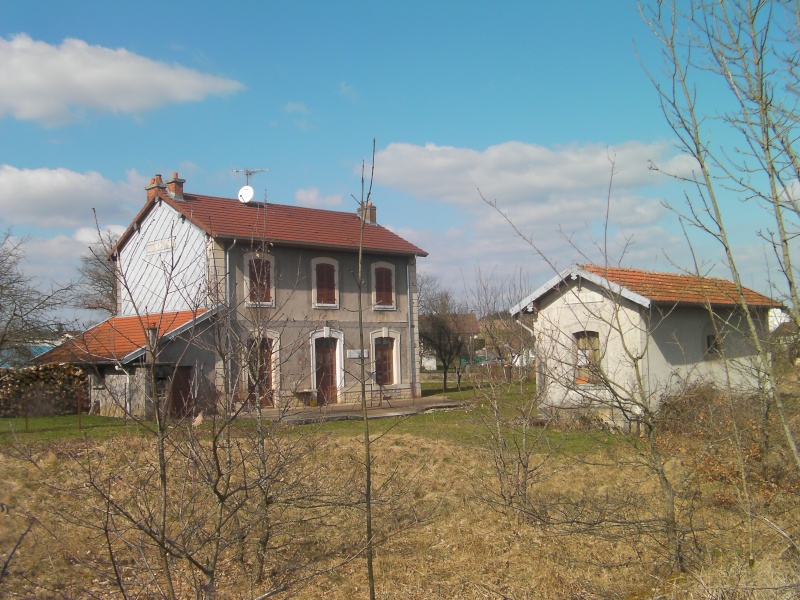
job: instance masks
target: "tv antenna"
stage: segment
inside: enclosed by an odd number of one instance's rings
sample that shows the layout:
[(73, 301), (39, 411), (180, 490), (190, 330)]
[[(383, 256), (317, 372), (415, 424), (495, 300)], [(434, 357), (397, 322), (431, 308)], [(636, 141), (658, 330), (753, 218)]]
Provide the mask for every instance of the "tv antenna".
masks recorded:
[(251, 176), (257, 173), (268, 171), (269, 169), (262, 168), (252, 169), (245, 168), (243, 169), (233, 169), (233, 172), (238, 173), (244, 173), (246, 177), (246, 185), (249, 186), (249, 180)]
[(239, 201), (246, 204), (250, 202), (254, 196), (254, 190), (249, 184), (249, 180), (251, 175), (269, 170), (270, 169), (246, 169), (234, 169), (234, 173), (244, 173), (246, 177), (246, 185), (241, 188), (238, 193), (238, 197)]

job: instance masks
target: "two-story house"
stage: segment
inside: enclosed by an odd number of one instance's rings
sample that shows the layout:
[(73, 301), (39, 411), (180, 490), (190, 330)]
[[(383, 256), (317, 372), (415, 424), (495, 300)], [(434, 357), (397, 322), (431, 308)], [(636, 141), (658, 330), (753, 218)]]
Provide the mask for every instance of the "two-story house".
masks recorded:
[[(104, 414), (146, 414), (153, 395), (168, 395), (172, 413), (179, 416), (213, 405), (287, 406), (299, 402), (317, 404), (360, 401), (362, 355), (365, 361), (367, 393), (372, 397), (414, 397), (420, 394), (416, 294), (416, 258), (427, 253), (376, 222), (376, 208), (371, 202), (351, 213), (184, 193), (184, 180), (175, 175), (165, 184), (157, 174), (147, 188), (146, 203), (111, 252), (118, 283), (118, 314), (41, 357), (39, 362), (77, 362), (93, 368), (93, 404)], [(362, 275), (359, 284), (359, 255)]]

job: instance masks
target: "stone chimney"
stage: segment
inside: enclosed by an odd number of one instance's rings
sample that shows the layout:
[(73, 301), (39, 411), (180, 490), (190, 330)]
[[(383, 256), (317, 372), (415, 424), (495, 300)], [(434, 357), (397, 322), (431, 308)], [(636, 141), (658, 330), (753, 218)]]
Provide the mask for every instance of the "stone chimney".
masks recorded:
[(167, 185), (163, 182), (161, 174), (156, 174), (151, 180), (150, 185), (145, 188), (147, 191), (147, 200), (149, 201), (158, 195), (159, 190), (167, 190)]
[(367, 224), (376, 224), (377, 220), (377, 210), (374, 204), (370, 200), (363, 206), (359, 206), (357, 213), (360, 219), (364, 219)]
[(185, 179), (180, 179), (177, 172), (174, 172), (172, 179), (167, 182), (167, 188), (169, 196), (174, 199), (178, 201), (183, 201), (183, 184), (185, 183)]

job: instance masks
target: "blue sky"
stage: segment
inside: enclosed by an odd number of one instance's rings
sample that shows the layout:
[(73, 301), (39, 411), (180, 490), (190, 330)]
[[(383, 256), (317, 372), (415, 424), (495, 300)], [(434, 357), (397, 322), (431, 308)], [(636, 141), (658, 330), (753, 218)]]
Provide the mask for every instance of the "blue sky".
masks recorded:
[[(354, 211), (362, 160), (369, 161), (373, 137), (377, 145), (374, 198), (379, 221), (430, 252), (419, 267), (457, 289), (473, 277), (475, 268), (501, 275), (522, 271), (532, 290), (552, 275), (552, 269), (480, 198), (494, 199), (555, 266), (603, 258), (594, 242), (602, 243), (612, 157), (615, 171), (610, 197), (610, 260), (618, 262), (625, 239), (633, 242), (621, 262), (626, 266), (670, 270), (691, 260), (673, 216), (660, 204), (681, 194), (647, 166), (650, 160), (679, 169), (684, 166), (642, 63), (657, 70), (659, 49), (633, 2), (562, 1), (244, 2), (0, 1), (0, 226), (29, 237), (27, 271), (45, 280), (69, 278), (93, 233), (93, 208), (102, 227), (125, 227), (145, 201), (144, 187), (155, 173), (179, 172), (189, 192), (233, 197), (245, 181), (233, 168), (269, 168), (251, 180), (257, 199)], [(752, 214), (738, 209), (732, 227), (742, 234), (746, 285), (765, 290), (764, 250), (754, 242)], [(698, 243), (701, 259), (711, 266), (721, 261), (715, 248)]]

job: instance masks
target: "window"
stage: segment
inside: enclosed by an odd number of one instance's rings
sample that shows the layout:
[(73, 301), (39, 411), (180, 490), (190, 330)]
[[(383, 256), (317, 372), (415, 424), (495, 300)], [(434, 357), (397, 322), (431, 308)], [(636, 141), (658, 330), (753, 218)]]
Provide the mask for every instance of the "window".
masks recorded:
[(587, 384), (596, 384), (600, 382), (600, 350), (599, 333), (591, 331), (582, 331), (574, 334), (576, 354), (575, 383), (580, 385)]
[(382, 262), (372, 264), (373, 296), (373, 308), (380, 310), (395, 309), (395, 275), (394, 266), (388, 263)]
[(273, 341), (268, 338), (257, 338), (249, 340), (246, 356), (248, 401), (253, 404), (257, 404), (261, 406), (268, 406), (272, 404), (272, 361)]
[(312, 269), (313, 303), (315, 307), (326, 307), (338, 308), (338, 290), (337, 281), (338, 271), (336, 261), (329, 259), (314, 259), (312, 262)]
[(716, 334), (707, 334), (705, 342), (705, 358), (712, 359), (720, 358), (722, 354), (722, 346), (721, 341)]
[(374, 339), (375, 381), (379, 386), (390, 385), (394, 383), (394, 338), (388, 337), (379, 337)]
[(256, 253), (246, 254), (246, 271), (245, 275), (247, 304), (255, 305), (274, 305), (273, 270), (273, 257)]

